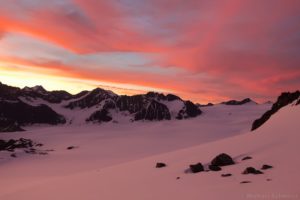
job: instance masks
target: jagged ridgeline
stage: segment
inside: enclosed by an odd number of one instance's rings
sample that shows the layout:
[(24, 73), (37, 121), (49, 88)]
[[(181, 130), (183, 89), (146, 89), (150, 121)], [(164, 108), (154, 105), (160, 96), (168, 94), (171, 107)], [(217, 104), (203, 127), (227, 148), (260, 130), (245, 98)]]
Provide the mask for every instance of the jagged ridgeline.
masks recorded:
[(198, 106), (190, 101), (183, 101), (180, 97), (170, 94), (166, 95), (158, 93), (152, 92), (145, 94), (130, 96), (122, 95), (118, 95), (110, 91), (99, 88), (89, 91), (84, 91), (77, 94), (73, 95), (65, 91), (47, 91), (42, 86), (26, 87), (22, 89), (5, 85), (0, 82), (0, 131), (18, 131), (23, 130), (21, 127), (34, 124), (49, 124), (53, 125), (64, 124), (67, 122), (72, 123), (64, 113), (69, 113), (73, 111), (77, 113), (81, 110), (84, 112), (89, 111), (90, 113), (84, 121), (89, 122), (100, 123), (112, 121), (117, 122), (119, 118), (125, 117), (132, 121), (143, 121), (180, 120), (196, 117), (202, 113)]

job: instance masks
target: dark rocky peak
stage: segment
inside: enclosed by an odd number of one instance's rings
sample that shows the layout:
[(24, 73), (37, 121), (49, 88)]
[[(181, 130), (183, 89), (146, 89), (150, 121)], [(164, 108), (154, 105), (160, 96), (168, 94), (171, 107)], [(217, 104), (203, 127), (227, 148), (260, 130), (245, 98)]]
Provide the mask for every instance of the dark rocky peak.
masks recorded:
[(114, 93), (110, 91), (99, 88), (97, 88), (89, 92), (81, 98), (78, 100), (76, 100), (68, 104), (66, 107), (72, 109), (77, 107), (82, 108), (89, 108), (96, 105), (100, 103), (104, 100), (109, 99), (115, 99), (119, 96)]
[(17, 98), (20, 93), (20, 88), (10, 86), (3, 84), (0, 82), (0, 99), (5, 100), (15, 100), (19, 99)]
[(253, 122), (252, 127), (252, 131), (258, 128), (264, 124), (268, 119), (270, 119), (273, 114), (274, 114), (283, 107), (296, 101), (296, 103), (294, 104), (299, 105), (300, 103), (300, 91), (296, 91), (292, 93), (288, 92), (283, 93), (279, 96), (277, 100), (272, 106), (271, 110), (268, 111), (262, 115), (263, 116)]
[(258, 104), (249, 98), (247, 98), (240, 101), (234, 100), (227, 101), (225, 102), (220, 103), (222, 104), (229, 105), (242, 105), (247, 103), (251, 103), (251, 102), (256, 104)]

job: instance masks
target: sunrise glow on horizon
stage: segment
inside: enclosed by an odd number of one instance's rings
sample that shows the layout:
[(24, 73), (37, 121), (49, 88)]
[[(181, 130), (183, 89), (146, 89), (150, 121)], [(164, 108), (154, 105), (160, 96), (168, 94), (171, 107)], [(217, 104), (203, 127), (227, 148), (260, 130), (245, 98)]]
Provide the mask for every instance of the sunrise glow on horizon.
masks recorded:
[(55, 0), (51, 1), (33, 0), (24, 0), (8, 1), (0, 0), (0, 82), (17, 87), (42, 85), (48, 90), (65, 90), (73, 94), (85, 90), (90, 90), (99, 87), (113, 91), (118, 94), (134, 95), (154, 91), (165, 93), (172, 93), (199, 103), (218, 102), (249, 97), (259, 102), (272, 100), (282, 92), (298, 90), (300, 85), (300, 25), (300, 1), (290, 0), (283, 1), (271, 0), (237, 0), (221, 1), (177, 0), (173, 1), (159, 0), (146, 1), (132, 0), (109, 1), (103, 0)]

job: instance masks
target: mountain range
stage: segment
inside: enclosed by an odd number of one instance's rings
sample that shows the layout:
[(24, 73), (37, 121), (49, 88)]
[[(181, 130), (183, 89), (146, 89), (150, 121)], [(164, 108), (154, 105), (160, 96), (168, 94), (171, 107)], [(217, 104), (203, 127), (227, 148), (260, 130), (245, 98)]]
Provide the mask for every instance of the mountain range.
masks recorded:
[[(117, 95), (111, 91), (98, 88), (91, 91), (83, 91), (77, 94), (73, 95), (65, 91), (47, 91), (41, 86), (19, 88), (6, 85), (0, 82), (0, 132), (7, 132), (22, 131), (25, 126), (37, 124), (47, 124), (51, 125), (68, 124), (102, 123), (109, 122), (117, 123), (122, 122), (149, 121), (176, 120), (181, 120), (194, 118), (202, 114), (202, 107), (213, 106), (215, 104), (200, 105), (188, 100), (184, 100), (177, 96), (172, 94), (163, 94), (154, 92), (150, 92), (143, 94), (130, 96), (124, 95)], [(267, 111), (264, 115), (255, 121), (252, 126), (253, 131), (264, 123), (275, 113), (282, 107), (292, 102), (300, 97), (300, 91), (292, 93), (282, 93), (273, 105), (271, 110)], [(237, 106), (246, 104), (257, 105), (257, 103), (249, 98), (240, 101), (234, 100), (223, 102), (220, 104), (232, 106)]]
[(155, 121), (176, 119), (177, 120), (192, 118), (199, 116), (202, 112), (197, 105), (190, 101), (186, 101), (175, 95), (169, 94), (166, 95), (153, 92), (149, 92), (145, 94), (131, 96), (123, 95), (118, 95), (110, 91), (99, 88), (89, 91), (83, 91), (75, 95), (73, 95), (65, 91), (47, 91), (42, 86), (26, 87), (22, 89), (10, 86), (0, 83), (0, 131), (21, 131), (23, 126), (35, 124), (48, 124), (55, 125), (68, 123), (70, 124), (78, 122), (78, 115), (82, 122), (90, 122), (99, 123), (112, 121), (116, 123), (121, 120), (133, 121)]

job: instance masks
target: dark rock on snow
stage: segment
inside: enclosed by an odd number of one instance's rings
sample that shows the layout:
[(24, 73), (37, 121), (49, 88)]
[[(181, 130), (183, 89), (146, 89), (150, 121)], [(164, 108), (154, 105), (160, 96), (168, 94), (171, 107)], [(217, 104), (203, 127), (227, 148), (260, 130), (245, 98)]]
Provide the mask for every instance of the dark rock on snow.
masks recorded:
[(274, 167), (273, 166), (265, 164), (264, 164), (261, 169), (264, 170), (270, 169)]
[(256, 169), (253, 167), (248, 167), (241, 173), (244, 174), (256, 174), (254, 175), (259, 174), (263, 174), (263, 172), (260, 172), (262, 171)]
[(156, 164), (156, 168), (162, 168), (168, 166), (164, 163), (159, 162), (157, 163)]
[(243, 182), (239, 182), (242, 184), (251, 183), (251, 181), (241, 181)]
[(228, 174), (223, 174), (220, 176), (225, 177), (229, 177), (233, 175), (230, 173), (226, 173)]
[(252, 157), (251, 156), (247, 156), (241, 159), (244, 160), (242, 161), (252, 159)]
[(232, 158), (228, 155), (224, 153), (220, 154), (214, 158), (211, 162), (211, 165), (218, 166), (224, 166), (231, 165), (235, 164)]
[(209, 165), (209, 169), (212, 171), (218, 171), (222, 170), (222, 168), (216, 165)]
[(200, 163), (196, 163), (198, 164), (194, 164), (190, 165), (190, 169), (192, 173), (196, 173), (204, 171), (204, 168), (202, 164)]
[(11, 157), (16, 158), (17, 157), (15, 153), (14, 153), (10, 155)]
[(34, 143), (32, 140), (23, 138), (21, 138), (17, 140), (13, 139), (7, 140), (9, 141), (4, 140), (0, 140), (0, 151), (13, 151), (18, 148), (31, 148), (36, 145)]
[(70, 146), (66, 148), (68, 149), (66, 150), (71, 150), (77, 148), (74, 146)]
[(91, 121), (104, 122), (108, 122), (112, 120), (112, 117), (110, 115), (108, 110), (107, 109), (104, 109), (97, 111), (92, 114), (86, 121)]

